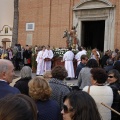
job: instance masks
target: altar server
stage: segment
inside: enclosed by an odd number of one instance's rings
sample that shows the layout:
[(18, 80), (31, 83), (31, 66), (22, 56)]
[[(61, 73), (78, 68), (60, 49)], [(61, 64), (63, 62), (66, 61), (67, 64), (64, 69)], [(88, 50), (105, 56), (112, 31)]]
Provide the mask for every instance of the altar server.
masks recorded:
[(45, 51), (44, 56), (44, 60), (45, 64), (44, 69), (45, 71), (50, 70), (51, 70), (51, 66), (53, 55), (53, 51), (51, 50), (49, 45), (48, 45), (46, 50)]
[(43, 75), (44, 73), (44, 58), (43, 58), (45, 51), (45, 46), (42, 46), (42, 50), (38, 52), (37, 59), (36, 57), (37, 64), (37, 68), (36, 75)]
[(68, 73), (68, 78), (74, 78), (74, 69), (73, 65), (74, 53), (72, 51), (72, 47), (67, 48), (70, 50), (66, 52), (63, 57), (63, 61), (65, 61), (65, 67)]

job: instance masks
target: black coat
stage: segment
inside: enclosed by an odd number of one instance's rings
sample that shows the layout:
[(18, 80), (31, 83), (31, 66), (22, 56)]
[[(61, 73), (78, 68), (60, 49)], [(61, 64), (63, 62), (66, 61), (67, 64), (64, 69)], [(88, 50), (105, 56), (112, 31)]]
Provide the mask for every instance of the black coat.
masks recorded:
[[(23, 53), (23, 59), (26, 59), (27, 61), (27, 63), (25, 63), (25, 62), (24, 60), (24, 65), (27, 66), (32, 67), (31, 60), (32, 55), (32, 51), (28, 50), (25, 50)], [(28, 62), (29, 59), (29, 64)]]
[(109, 57), (108, 55), (103, 55), (103, 56), (100, 61), (102, 68), (106, 65), (108, 64), (106, 62)]
[(28, 83), (31, 79), (30, 77), (28, 78), (22, 78), (15, 83), (14, 87), (18, 88), (22, 94), (29, 95), (28, 90), (29, 92)]
[(29, 50), (25, 50), (23, 53), (23, 57), (27, 59), (31, 58), (32, 53), (33, 52)]
[[(118, 94), (118, 90), (120, 90), (120, 83), (116, 82), (114, 83), (113, 83), (109, 85), (112, 89), (113, 90), (113, 94), (114, 98), (113, 99), (113, 103), (111, 107), (117, 111), (120, 112), (120, 95)], [(120, 120), (120, 116), (113, 112), (111, 112), (111, 120)]]

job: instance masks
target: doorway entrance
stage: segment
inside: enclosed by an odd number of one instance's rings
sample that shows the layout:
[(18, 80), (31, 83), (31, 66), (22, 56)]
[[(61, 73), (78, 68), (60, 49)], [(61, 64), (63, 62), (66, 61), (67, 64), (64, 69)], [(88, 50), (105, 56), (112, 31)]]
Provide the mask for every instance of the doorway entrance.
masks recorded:
[(82, 28), (81, 41), (81, 45), (85, 47), (87, 49), (91, 49), (96, 48), (101, 51), (105, 50), (104, 49), (104, 41), (105, 25), (105, 20), (100, 20), (98, 21), (82, 21)]
[(10, 46), (11, 41), (10, 40), (9, 38), (3, 38), (2, 41), (3, 48), (5, 49)]

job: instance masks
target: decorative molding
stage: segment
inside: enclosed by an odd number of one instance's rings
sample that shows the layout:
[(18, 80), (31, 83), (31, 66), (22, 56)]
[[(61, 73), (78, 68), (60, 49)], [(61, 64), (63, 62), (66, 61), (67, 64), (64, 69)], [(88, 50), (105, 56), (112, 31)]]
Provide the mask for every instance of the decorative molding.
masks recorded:
[(14, 29), (8, 25), (4, 25), (0, 31), (0, 33), (5, 29), (3, 28), (8, 27), (10, 30), (11, 31)]
[(82, 0), (79, 4), (73, 7), (73, 9), (74, 11), (88, 9), (94, 9), (107, 8), (111, 8), (116, 6), (114, 5), (110, 2), (107, 0)]
[(11, 35), (0, 35), (1, 36), (13, 36)]
[(98, 1), (103, 2), (111, 6), (112, 6), (112, 3), (108, 0), (81, 0), (81, 3), (84, 3), (90, 1)]
[(1, 42), (11, 42), (9, 38), (3, 38)]
[(109, 12), (109, 10), (105, 8), (106, 9), (102, 9), (90, 10), (84, 10), (76, 11), (76, 16), (78, 16), (85, 17), (83, 16), (87, 17), (88, 15), (88, 17), (92, 16), (93, 18), (93, 16), (97, 17), (98, 15), (98, 17), (103, 16), (108, 16)]

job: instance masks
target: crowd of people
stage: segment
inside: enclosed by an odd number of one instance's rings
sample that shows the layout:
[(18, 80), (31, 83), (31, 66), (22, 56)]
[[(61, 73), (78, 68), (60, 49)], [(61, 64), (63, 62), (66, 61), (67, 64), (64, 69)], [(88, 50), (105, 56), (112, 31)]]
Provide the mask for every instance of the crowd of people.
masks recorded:
[[(114, 112), (107, 108), (101, 105), (102, 102), (111, 107), (115, 110), (120, 113), (120, 93), (119, 95), (120, 87), (120, 58), (120, 54), (118, 49), (114, 49), (116, 50), (114, 51), (107, 50), (103, 56), (100, 56), (100, 55), (96, 48), (92, 50), (90, 57), (86, 56), (85, 54), (80, 56), (80, 54), (79, 56), (81, 61), (77, 67), (76, 74), (76, 78), (78, 79), (78, 83), (79, 89), (87, 92), (92, 96), (96, 103), (100, 114), (101, 115), (103, 120), (119, 120), (120, 118), (120, 116)], [(79, 54), (82, 53), (82, 51), (80, 51)]]
[(21, 66), (25, 66), (26, 65), (32, 67), (31, 60), (32, 53), (31, 46), (30, 48), (27, 44), (25, 47), (23, 47), (19, 44), (14, 44), (16, 45), (12, 48), (13, 47), (9, 47), (6, 49), (2, 47), (0, 47), (0, 55), (1, 59), (7, 59), (11, 61), (12, 61), (13, 65), (14, 63), (15, 70), (20, 70), (21, 68)]
[[(120, 94), (119, 96), (120, 88), (120, 56), (118, 48), (113, 52), (109, 50), (104, 53), (106, 54), (102, 56), (97, 49), (93, 49), (90, 56), (87, 55), (87, 51), (82, 47), (78, 48), (79, 52), (75, 55), (74, 54), (71, 47), (69, 47), (67, 52), (63, 56), (63, 60), (60, 62), (65, 62), (64, 66), (59, 65), (51, 68), (52, 63), (52, 59), (54, 55), (49, 45), (47, 47), (43, 46), (41, 48), (37, 53), (36, 61), (37, 63), (37, 67), (36, 76), (32, 78), (32, 72), (31, 59), (32, 51), (27, 44), (25, 49), (21, 49), (20, 45), (16, 45), (12, 51), (13, 55), (12, 59), (0, 59), (0, 119), (3, 120), (120, 120), (120, 115), (117, 114), (120, 112)], [(19, 62), (23, 62), (23, 66), (20, 72), (20, 79), (12, 86), (8, 85), (12, 82), (14, 74), (14, 67), (19, 70)], [(78, 89), (72, 89), (72, 86), (68, 86), (64, 80), (67, 78), (73, 78), (78, 80)], [(77, 68), (75, 72), (74, 70), (73, 60), (75, 59), (77, 63)], [(104, 103), (107, 106), (110, 108), (105, 107), (100, 103)]]
[[(5, 49), (2, 47), (0, 47), (0, 55), (1, 59), (7, 59), (13, 62), (15, 69), (15, 70), (19, 70), (24, 66), (28, 66), (32, 68), (32, 62), (36, 62), (37, 65), (36, 68), (37, 69), (36, 72), (37, 75), (43, 75), (44, 71), (49, 70), (51, 70), (51, 61), (53, 57), (53, 52), (54, 51), (50, 50), (50, 46), (49, 45), (45, 47), (46, 46), (41, 46), (37, 47), (37, 45), (33, 47), (28, 45), (27, 45), (24, 47), (19, 44), (15, 44), (15, 46), (13, 48), (9, 47), (6, 49)], [(32, 60), (32, 56), (33, 54), (36, 55), (35, 58), (35, 60)]]
[[(67, 72), (65, 68), (62, 66), (57, 66), (53, 69), (51, 73), (52, 77), (50, 80), (46, 80), (43, 76), (38, 76), (34, 78), (32, 78), (31, 77), (31, 68), (28, 66), (24, 66), (21, 71), (21, 79), (16, 82), (13, 88), (9, 85), (12, 81), (14, 74), (14, 67), (11, 61), (3, 59), (0, 59), (0, 110), (0, 119), (3, 120), (63, 120), (75, 120), (79, 119), (83, 120), (86, 113), (90, 116), (86, 117), (86, 120), (91, 119), (95, 120), (96, 119), (100, 120), (100, 115), (96, 106), (96, 104), (92, 97), (87, 93), (81, 91), (71, 92), (71, 90), (63, 81), (66, 76), (67, 76)], [(89, 108), (90, 106), (87, 106), (88, 102), (92, 103), (91, 104), (91, 107), (93, 116), (91, 116), (91, 111)], [(85, 107), (89, 107), (85, 110), (87, 111), (81, 116), (80, 114), (82, 109), (83, 112)], [(74, 103), (73, 101), (74, 97), (78, 100)], [(75, 103), (76, 103), (80, 106), (78, 107)], [(31, 78), (31, 79), (32, 80), (28, 80), (28, 78)], [(96, 115), (93, 115), (95, 111)], [(81, 103), (81, 105), (78, 104)]]

